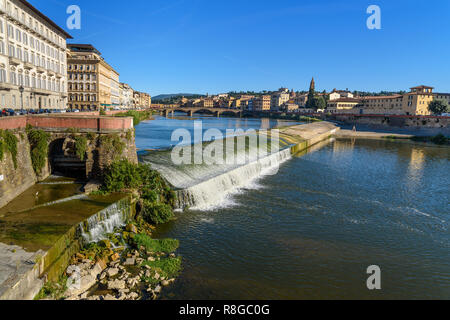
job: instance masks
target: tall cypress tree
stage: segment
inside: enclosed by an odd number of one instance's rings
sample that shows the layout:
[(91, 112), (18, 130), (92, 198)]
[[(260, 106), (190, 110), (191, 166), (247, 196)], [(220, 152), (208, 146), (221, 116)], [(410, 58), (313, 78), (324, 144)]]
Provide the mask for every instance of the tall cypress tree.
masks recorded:
[(308, 99), (306, 105), (307, 108), (315, 108), (315, 82), (313, 77), (312, 79), (308, 95)]

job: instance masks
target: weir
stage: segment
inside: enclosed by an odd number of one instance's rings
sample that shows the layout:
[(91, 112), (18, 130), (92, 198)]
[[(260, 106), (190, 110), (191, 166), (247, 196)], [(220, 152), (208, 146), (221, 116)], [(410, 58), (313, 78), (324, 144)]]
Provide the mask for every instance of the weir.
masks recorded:
[[(109, 196), (90, 196), (82, 199), (78, 199), (57, 201), (44, 207), (39, 206), (23, 212), (9, 214), (2, 218), (5, 229), (10, 224), (15, 228), (16, 220), (20, 221), (22, 230), (16, 230), (23, 235), (24, 239), (31, 236), (32, 247), (28, 246), (29, 242), (16, 240), (13, 245), (0, 244), (0, 300), (30, 300), (35, 297), (46, 281), (57, 281), (68, 265), (72, 257), (81, 249), (84, 244), (102, 239), (116, 228), (121, 226), (135, 213), (131, 195), (113, 194)], [(0, 234), (3, 238), (6, 234)], [(28, 235), (31, 230), (33, 234)], [(48, 240), (52, 240), (51, 245)]]
[[(282, 163), (291, 159), (293, 154), (303, 151), (320, 142), (328, 139), (340, 129), (333, 124), (324, 122), (301, 125), (280, 129), (280, 141), (283, 149), (265, 156), (247, 159), (242, 165), (208, 165), (204, 164), (194, 165), (174, 165), (171, 160), (169, 152), (155, 152), (141, 157), (141, 161), (150, 163), (154, 169), (158, 170), (162, 175), (177, 191), (177, 205), (179, 209), (189, 208), (199, 210), (209, 210), (222, 204), (230, 194), (238, 193), (240, 189), (250, 187), (255, 180), (262, 176), (269, 174), (274, 174)], [(246, 157), (247, 149), (235, 155), (237, 159)]]

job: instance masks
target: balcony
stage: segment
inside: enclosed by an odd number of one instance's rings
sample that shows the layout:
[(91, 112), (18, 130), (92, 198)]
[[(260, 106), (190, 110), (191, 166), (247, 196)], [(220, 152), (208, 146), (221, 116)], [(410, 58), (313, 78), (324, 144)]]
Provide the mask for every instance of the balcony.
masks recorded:
[(9, 57), (9, 63), (12, 65), (17, 66), (21, 64), (21, 60), (18, 59), (14, 57)]
[(34, 68), (33, 64), (29, 63), (30, 62), (25, 62), (24, 64), (24, 68), (28, 70), (30, 70)]
[(9, 90), (17, 88), (17, 86), (7, 83), (0, 83), (0, 91), (11, 91)]
[(31, 88), (31, 92), (35, 94), (35, 95), (48, 96), (53, 94), (53, 92), (48, 90), (42, 89), (33, 88), (32, 90)]
[(36, 69), (37, 72), (40, 73), (45, 73), (46, 71), (43, 67), (37, 66)]

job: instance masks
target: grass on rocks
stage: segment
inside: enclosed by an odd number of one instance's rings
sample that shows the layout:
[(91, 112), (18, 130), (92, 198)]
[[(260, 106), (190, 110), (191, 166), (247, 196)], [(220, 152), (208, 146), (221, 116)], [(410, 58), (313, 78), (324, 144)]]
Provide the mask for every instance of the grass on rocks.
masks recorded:
[(159, 240), (153, 239), (149, 236), (144, 234), (137, 234), (133, 239), (137, 248), (144, 247), (148, 251), (152, 252), (171, 253), (177, 250), (179, 246), (179, 241), (175, 239), (165, 239)]
[[(160, 260), (152, 261), (146, 261), (142, 263), (142, 266), (148, 266), (160, 274), (161, 277), (165, 277), (166, 279), (175, 278), (178, 276), (181, 270), (181, 264), (182, 260), (181, 257), (171, 257), (167, 258), (164, 258)], [(152, 280), (149, 280), (144, 277), (144, 281), (148, 282)]]

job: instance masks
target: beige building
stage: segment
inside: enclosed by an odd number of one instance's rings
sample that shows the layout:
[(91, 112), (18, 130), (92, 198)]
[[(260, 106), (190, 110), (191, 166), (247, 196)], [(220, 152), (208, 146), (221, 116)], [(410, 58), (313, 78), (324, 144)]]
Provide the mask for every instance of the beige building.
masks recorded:
[(120, 95), (120, 103), (121, 107), (126, 108), (133, 108), (134, 106), (134, 91), (131, 87), (131, 86), (125, 83), (120, 83), (119, 89)]
[(327, 105), (327, 109), (326, 111), (333, 114), (339, 114), (348, 113), (352, 114), (355, 113), (356, 107), (362, 103), (359, 99), (349, 98), (340, 98), (338, 99), (329, 101)]
[(0, 0), (0, 108), (11, 108), (16, 110), (25, 109), (65, 109), (67, 102), (66, 54), (66, 39), (73, 38), (46, 16), (26, 1), (20, 0)]
[(329, 95), (329, 99), (330, 101), (335, 100), (342, 98), (354, 98), (354, 96), (350, 91), (346, 90), (341, 90), (333, 89), (333, 90)]
[(300, 95), (295, 97), (294, 102), (296, 104), (300, 106), (301, 107), (305, 107), (308, 100), (308, 95), (306, 94), (302, 95)]
[(151, 97), (148, 93), (135, 91), (134, 93), (134, 97), (135, 107), (138, 108), (150, 108), (151, 106), (152, 100), (151, 102)]
[(430, 115), (431, 113), (428, 109), (430, 103), (438, 97), (446, 97), (450, 95), (441, 93), (437, 94), (433, 94), (433, 87), (421, 85), (416, 87), (411, 88), (411, 91), (402, 95), (382, 96), (369, 96), (356, 99), (354, 98), (342, 98), (329, 101), (327, 107), (327, 112), (336, 113), (361, 114), (372, 114), (395, 115)]
[(69, 99), (68, 106), (70, 109), (87, 110), (99, 110), (100, 107), (108, 108), (120, 105), (119, 80), (119, 75), (103, 58), (98, 50), (90, 44), (69, 44), (67, 56), (68, 58), (68, 83)]
[(282, 88), (279, 92), (275, 93), (271, 96), (271, 109), (274, 111), (278, 111), (283, 104), (287, 103), (290, 99), (290, 94), (289, 90)]
[(271, 96), (269, 95), (263, 95), (263, 96), (253, 99), (253, 110), (258, 111), (270, 111), (271, 107)]

